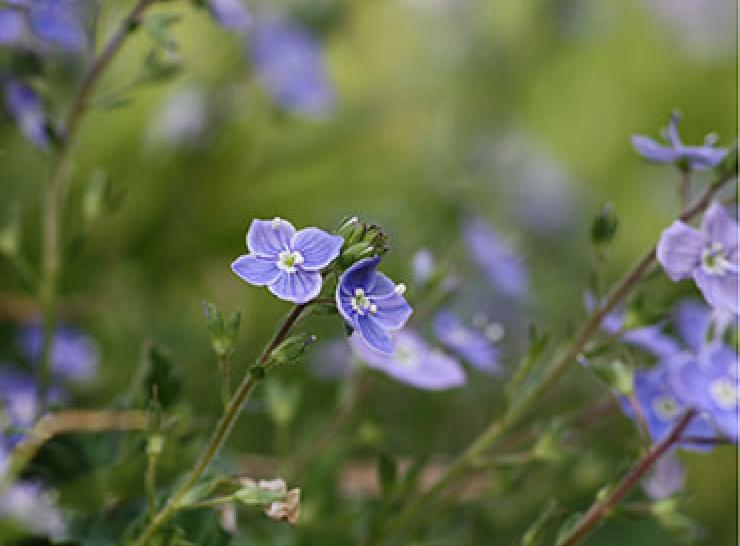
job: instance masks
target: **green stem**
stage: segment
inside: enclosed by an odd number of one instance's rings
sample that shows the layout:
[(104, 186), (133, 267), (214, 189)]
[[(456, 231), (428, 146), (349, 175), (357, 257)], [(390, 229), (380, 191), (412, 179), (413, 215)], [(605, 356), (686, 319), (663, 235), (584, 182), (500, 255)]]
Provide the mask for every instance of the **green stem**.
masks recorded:
[[(227, 407), (207, 445), (186, 479), (173, 494), (165, 505), (151, 520), (138, 539), (134, 542), (134, 546), (143, 546), (149, 543), (159, 528), (172, 517), (180, 507), (180, 503), (185, 496), (200, 479), (225, 442), (245, 403), (257, 382), (254, 374), (248, 371)], [(303, 304), (295, 306), (278, 331), (257, 360), (256, 367), (268, 368), (272, 354), (277, 347), (284, 341), (293, 326), (298, 321), (303, 311), (311, 304)]]
[(224, 408), (225, 411), (231, 399), (231, 370), (229, 358), (225, 355), (219, 355), (218, 358), (219, 365), (222, 375), (222, 387), (221, 392)]
[[(631, 291), (650, 269), (656, 257), (656, 247), (652, 246), (638, 262), (614, 287), (601, 306), (596, 308), (576, 334), (573, 340), (552, 363), (538, 383), (522, 394), (501, 418), (493, 421), (483, 431), (454, 462), (436, 484), (424, 493), (409, 502), (406, 506), (377, 539), (370, 544), (377, 545), (381, 544), (409, 525), (422, 508), (465, 473), (474, 461), (479, 460), (499, 439), (516, 425), (558, 381), (576, 359), (589, 339), (598, 331), (603, 318), (615, 308)], [(697, 203), (679, 216), (680, 221), (688, 221), (706, 209), (715, 195), (725, 183), (735, 176), (735, 171), (724, 174), (714, 182)]]

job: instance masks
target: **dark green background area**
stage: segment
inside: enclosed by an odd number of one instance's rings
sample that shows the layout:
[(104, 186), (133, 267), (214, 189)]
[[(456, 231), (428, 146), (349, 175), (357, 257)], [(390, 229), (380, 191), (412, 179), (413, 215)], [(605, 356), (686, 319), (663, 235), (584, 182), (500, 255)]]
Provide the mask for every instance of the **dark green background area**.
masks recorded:
[[(125, 107), (92, 111), (84, 121), (75, 151), (66, 227), (71, 244), (63, 270), (62, 293), (83, 310), (77, 320), (100, 341), (103, 358), (99, 380), (79, 393), (80, 406), (108, 406), (129, 385), (147, 340), (166, 346), (186, 383), (181, 410), (194, 430), (206, 433), (220, 412), (219, 379), (201, 309), (203, 298), (244, 314), (234, 372), (243, 373), (289, 306), (236, 278), (227, 267), (245, 248), (244, 237), (251, 218), (285, 217), (298, 226), (335, 227), (344, 216), (356, 215), (384, 226), (392, 248), (382, 267), (395, 281), (411, 280), (410, 259), (419, 248), (428, 248), (463, 279), (458, 311), (469, 317), (479, 311), (512, 323), (510, 341), (504, 344), (504, 366), (511, 370), (521, 355), (524, 327), (531, 322), (565, 340), (583, 316), (582, 296), (594, 267), (587, 227), (601, 203), (613, 202), (621, 222), (607, 265), (607, 280), (614, 280), (646, 250), (678, 212), (677, 173), (669, 166), (649, 165), (634, 154), (629, 137), (636, 132), (656, 136), (675, 107), (684, 113), (681, 133), (687, 143), (697, 143), (714, 130), (728, 146), (737, 136), (735, 28), (716, 23), (711, 51), (697, 49), (687, 32), (644, 0), (565, 1), (395, 0), (338, 2), (294, 0), (289, 7), (309, 21), (326, 46), (326, 60), (338, 94), (337, 111), (325, 121), (304, 120), (278, 111), (252, 78), (242, 39), (219, 29), (205, 14), (174, 2), (156, 9), (184, 16), (175, 28), (185, 72), (172, 82), (134, 89)], [(468, 387), (445, 393), (418, 392), (380, 376), (335, 450), (297, 482), (304, 487), (306, 522), (295, 530), (276, 526), (253, 513), (241, 520), (250, 528), (238, 544), (349, 544), (369, 507), (361, 500), (344, 501), (336, 495), (336, 469), (348, 458), (370, 459), (380, 451), (403, 457), (457, 454), (503, 407), (502, 380), (471, 373)], [(480, 501), (452, 508), (436, 522), (439, 544), (506, 545), (514, 543), (550, 497), (574, 511), (585, 509), (601, 486), (618, 478), (636, 452), (639, 437), (627, 419), (617, 418), (583, 433), (562, 460), (553, 465), (535, 464), (492, 479), (489, 490)], [(707, 531), (706, 546), (736, 544), (736, 448), (722, 447), (710, 454), (683, 454), (688, 467), (687, 512)], [(24, 141), (9, 122), (0, 126), (0, 216), (14, 203), (21, 204), (25, 252), (38, 263), (39, 207), (50, 158)], [(491, 290), (465, 253), (460, 226), (471, 215), (481, 215), (517, 246), (531, 272), (531, 294), (514, 312)], [(193, 83), (206, 89), (216, 115), (200, 147), (175, 149), (152, 141), (150, 128), (170, 94)], [(281, 381), (302, 386), (301, 403), (290, 436), (290, 450), (306, 444), (333, 412), (341, 386), (318, 380), (301, 366), (276, 371)], [(590, 405), (608, 392), (583, 369), (574, 369), (532, 418), (546, 421)], [(686, 543), (651, 521), (620, 516), (603, 527), (588, 544), (650, 546)], [(263, 409), (261, 389), (232, 434), (233, 453), (272, 454), (276, 433)], [(86, 227), (79, 218), (85, 186), (101, 170), (126, 197), (120, 209)], [(520, 192), (529, 192), (553, 208), (562, 192), (569, 207), (560, 229), (544, 229), (520, 221)], [(100, 88), (113, 90), (131, 80), (152, 42), (137, 34), (115, 62)], [(672, 285), (659, 275), (641, 290), (648, 309), (665, 309), (672, 300), (693, 290), (688, 284)], [(202, 440), (170, 443), (165, 480), (193, 456)], [(337, 318), (323, 318), (309, 324), (324, 339), (341, 338), (344, 329)], [(0, 261), (0, 287), (5, 294), (23, 294), (10, 266)], [(85, 505), (85, 488), (74, 483), (62, 497), (75, 505)], [(735, 19), (733, 0), (712, 0), (707, 7)], [(712, 175), (699, 172), (693, 184), (698, 191)], [(114, 21), (118, 11), (106, 9), (106, 20)], [(57, 74), (52, 85), (71, 85)], [(553, 177), (565, 185), (548, 191)], [(9, 334), (16, 325), (10, 320), (2, 326)]]

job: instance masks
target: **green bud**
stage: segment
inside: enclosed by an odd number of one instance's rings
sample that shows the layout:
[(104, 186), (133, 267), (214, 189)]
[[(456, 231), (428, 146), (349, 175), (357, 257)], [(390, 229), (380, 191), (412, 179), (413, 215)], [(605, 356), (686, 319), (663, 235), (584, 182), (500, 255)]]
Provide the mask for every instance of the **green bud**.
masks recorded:
[(341, 254), (339, 258), (340, 264), (344, 267), (348, 267), (361, 259), (373, 256), (376, 252), (376, 250), (370, 242), (363, 241), (354, 244), (346, 248)]
[(302, 333), (291, 336), (284, 341), (272, 352), (271, 361), (277, 364), (287, 364), (297, 362), (304, 355), (306, 350), (309, 345), (316, 341), (317, 337), (315, 335), (306, 333)]
[(149, 436), (147, 443), (147, 455), (154, 456), (161, 454), (164, 444), (164, 440), (161, 434), (153, 434)]
[(337, 233), (343, 237), (345, 247), (348, 247), (362, 240), (364, 233), (364, 227), (355, 216), (343, 221), (338, 230)]
[(233, 313), (226, 321), (216, 305), (208, 302), (203, 302), (203, 309), (208, 328), (211, 333), (211, 342), (214, 352), (221, 357), (228, 356), (233, 350), (239, 330), (241, 319), (241, 315), (238, 311)]
[(601, 209), (594, 219), (591, 228), (591, 239), (593, 244), (599, 246), (609, 244), (616, 235), (618, 226), (618, 220), (613, 205), (607, 202)]
[(634, 369), (630, 367), (620, 360), (613, 360), (609, 362), (597, 361), (592, 363), (590, 367), (596, 374), (601, 379), (611, 387), (621, 394), (628, 396), (632, 394), (634, 386)]

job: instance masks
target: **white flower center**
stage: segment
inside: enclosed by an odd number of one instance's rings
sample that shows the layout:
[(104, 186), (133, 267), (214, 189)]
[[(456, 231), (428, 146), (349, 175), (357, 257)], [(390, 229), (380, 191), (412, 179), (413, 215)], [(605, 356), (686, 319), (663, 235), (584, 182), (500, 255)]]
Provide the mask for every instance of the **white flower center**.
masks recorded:
[(304, 262), (304, 258), (300, 252), (286, 250), (279, 253), (277, 265), (280, 270), (290, 273), (294, 273), (296, 271), (296, 267)]
[(731, 266), (730, 262), (727, 260), (725, 248), (721, 243), (716, 241), (711, 243), (702, 250), (701, 263), (702, 267), (707, 274), (720, 276), (725, 274), (725, 273)]
[(711, 397), (720, 407), (727, 410), (731, 410), (737, 407), (740, 399), (740, 392), (738, 392), (738, 386), (727, 379), (723, 378), (712, 381), (709, 387)]
[(351, 298), (350, 303), (353, 310), (360, 315), (365, 315), (365, 312), (376, 313), (378, 309), (376, 304), (374, 304), (366, 294), (362, 288), (355, 288), (355, 295)]
[(669, 396), (662, 396), (653, 400), (652, 404), (655, 411), (659, 418), (666, 421), (673, 419), (678, 415), (680, 409), (676, 400)]

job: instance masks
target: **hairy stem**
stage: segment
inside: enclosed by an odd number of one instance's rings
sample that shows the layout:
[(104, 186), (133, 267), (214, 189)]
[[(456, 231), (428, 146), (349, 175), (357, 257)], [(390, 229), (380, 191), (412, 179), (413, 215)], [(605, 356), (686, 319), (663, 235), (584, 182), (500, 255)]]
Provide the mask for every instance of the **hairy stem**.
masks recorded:
[(93, 64), (74, 99), (60, 131), (60, 142), (51, 170), (50, 179), (43, 197), (42, 262), (38, 293), (42, 314), (42, 347), (38, 369), (40, 399), (43, 407), (50, 380), (50, 361), (53, 339), (57, 323), (57, 303), (58, 279), (62, 262), (61, 235), (61, 219), (67, 182), (69, 155), (80, 122), (87, 109), (89, 98), (102, 75), (122, 46), (131, 29), (136, 26), (145, 11), (155, 0), (139, 0), (132, 10), (124, 19)]
[[(656, 246), (652, 246), (643, 256), (632, 269), (619, 280), (601, 305), (595, 309), (577, 332), (570, 344), (557, 356), (539, 381), (523, 393), (508, 409), (502, 417), (491, 422), (455, 461), (435, 485), (424, 493), (410, 501), (372, 544), (382, 544), (411, 523), (423, 507), (463, 475), (470, 468), (473, 461), (479, 460), (486, 451), (518, 423), (557, 382), (576, 359), (590, 338), (598, 331), (603, 318), (623, 300), (652, 267), (656, 256)], [(687, 221), (705, 210), (715, 195), (736, 173), (732, 171), (721, 175), (707, 190), (699, 201), (680, 215), (679, 220)]]
[[(245, 403), (257, 382), (254, 374), (248, 371), (227, 407), (208, 443), (185, 480), (172, 495), (166, 504), (151, 520), (138, 539), (134, 542), (134, 546), (142, 546), (147, 545), (159, 528), (173, 516), (176, 511), (180, 508), (179, 504), (185, 496), (199, 480), (207, 469), (225, 442)], [(291, 329), (301, 316), (302, 312), (311, 304), (303, 304), (295, 306), (275, 335), (257, 360), (256, 367), (268, 368), (270, 360), (274, 351), (286, 338)]]
[(582, 540), (619, 502), (641, 479), (654, 464), (678, 441), (696, 414), (696, 410), (687, 410), (674, 426), (670, 433), (661, 441), (653, 446), (633, 467), (605, 500), (595, 502), (568, 535), (558, 546), (573, 546)]

